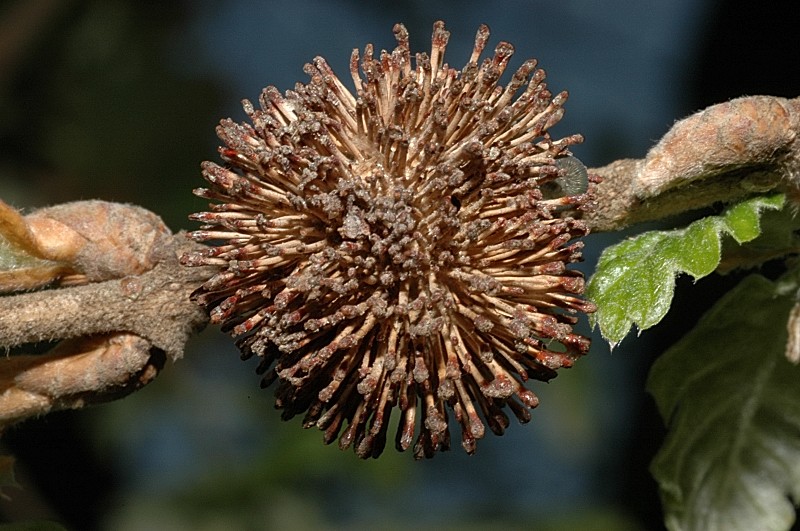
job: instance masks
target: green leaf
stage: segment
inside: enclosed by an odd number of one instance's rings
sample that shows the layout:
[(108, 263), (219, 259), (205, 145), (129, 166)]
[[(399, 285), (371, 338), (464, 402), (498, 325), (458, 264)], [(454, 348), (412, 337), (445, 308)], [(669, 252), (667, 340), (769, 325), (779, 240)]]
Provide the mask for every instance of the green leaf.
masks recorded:
[(739, 243), (750, 241), (760, 234), (760, 214), (763, 209), (781, 209), (784, 203), (784, 195), (777, 194), (747, 200), (729, 208), (721, 215), (703, 218), (682, 229), (666, 231), (650, 231), (607, 248), (601, 256), (596, 270), (587, 287), (587, 297), (598, 305), (598, 310), (592, 317), (593, 324), (599, 325), (602, 335), (613, 346), (624, 338), (634, 325), (643, 330), (654, 326), (665, 316), (672, 302), (676, 275), (687, 272), (696, 280), (713, 272), (721, 261), (721, 235), (728, 234)]
[(757, 267), (767, 261), (800, 251), (800, 237), (797, 232), (800, 227), (800, 216), (796, 216), (794, 208), (788, 208), (778, 211), (765, 211), (760, 219), (761, 233), (757, 238), (743, 244), (738, 244), (731, 239), (723, 240), (722, 260), (716, 271), (724, 273), (737, 268), (750, 268)]
[(776, 296), (778, 285), (756, 274), (744, 280), (702, 317), (694, 329), (659, 358), (652, 367), (647, 386), (669, 428), (668, 439), (652, 463), (651, 471), (660, 485), (667, 527), (672, 530), (784, 530), (792, 526), (796, 511), (789, 499), (800, 500), (800, 368), (793, 365), (784, 356), (787, 337), (786, 320), (795, 298), (791, 295)]
[(18, 248), (12, 245), (0, 235), (0, 271), (7, 271), (35, 267), (44, 264), (49, 264), (53, 263), (33, 256)]

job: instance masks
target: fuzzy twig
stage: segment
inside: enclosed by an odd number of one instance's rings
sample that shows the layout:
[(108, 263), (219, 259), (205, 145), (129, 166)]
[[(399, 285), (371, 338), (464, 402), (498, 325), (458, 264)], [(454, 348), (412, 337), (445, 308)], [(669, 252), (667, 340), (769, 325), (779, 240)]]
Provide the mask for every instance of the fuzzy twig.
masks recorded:
[(13, 355), (0, 364), (0, 426), (4, 426), (32, 416), (38, 416), (55, 410), (79, 408), (92, 403), (104, 402), (125, 396), (150, 382), (164, 366), (165, 356), (147, 340), (133, 334), (113, 333), (85, 338), (65, 340), (46, 354), (36, 355)]
[[(99, 202), (81, 202), (45, 209), (24, 218), (0, 203), (0, 234), (22, 259), (16, 269), (0, 273), (0, 284), (29, 290), (57, 279), (67, 287), (0, 297), (0, 347), (6, 349), (43, 341), (63, 341), (48, 353), (37, 355), (15, 354), (0, 361), (0, 427), (30, 416), (119, 398), (143, 386), (157, 375), (167, 357), (180, 358), (187, 338), (207, 323), (207, 314), (190, 299), (190, 294), (215, 273), (208, 268), (180, 266), (177, 257), (200, 246), (181, 235), (170, 235), (156, 217), (136, 207)], [(608, 231), (771, 190), (783, 190), (797, 201), (800, 157), (795, 140), (800, 126), (800, 100), (760, 96), (743, 98), (716, 105), (682, 120), (641, 160), (621, 160), (591, 171), (604, 179), (596, 188), (597, 208), (584, 217), (594, 231)]]
[[(171, 235), (158, 217), (137, 207), (97, 201), (85, 201), (44, 209), (24, 217), (4, 204), (0, 204), (0, 239), (11, 270), (0, 272), (0, 288), (8, 291), (36, 287), (46, 282), (68, 286), (0, 297), (0, 348), (15, 352), (0, 361), (0, 428), (23, 419), (60, 409), (75, 408), (120, 398), (154, 380), (167, 358), (179, 359), (189, 337), (208, 323), (207, 313), (190, 299), (190, 294), (214, 273), (207, 268), (185, 268), (179, 264), (180, 255), (201, 247), (181, 234)], [(44, 354), (18, 353), (32, 343), (61, 342)]]
[(120, 331), (131, 332), (149, 341), (153, 346), (166, 352), (174, 360), (182, 355), (184, 345), (189, 336), (206, 322), (207, 318), (204, 311), (189, 299), (189, 295), (210, 275), (207, 270), (183, 267), (178, 262), (177, 255), (201, 246), (188, 241), (183, 234), (173, 236), (174, 259), (161, 261), (155, 268), (143, 274), (72, 287), (28, 293), (0, 298), (0, 348), (10, 348), (18, 345)]
[(603, 178), (596, 191), (598, 208), (585, 216), (593, 231), (615, 230), (641, 222), (659, 219), (722, 202), (727, 202), (772, 190), (781, 190), (796, 195), (800, 184), (800, 154), (796, 140), (800, 127), (800, 98), (790, 99), (766, 96), (752, 96), (712, 106), (676, 123), (670, 131), (640, 160), (622, 159), (603, 167), (590, 170)]

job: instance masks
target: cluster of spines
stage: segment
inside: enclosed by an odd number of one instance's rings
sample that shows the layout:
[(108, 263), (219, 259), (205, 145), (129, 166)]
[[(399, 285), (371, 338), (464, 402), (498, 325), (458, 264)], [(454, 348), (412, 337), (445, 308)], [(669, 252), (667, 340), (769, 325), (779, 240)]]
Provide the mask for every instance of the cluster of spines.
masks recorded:
[(524, 423), (539, 400), (523, 383), (530, 378), (548, 380), (588, 351), (588, 340), (572, 332), (577, 313), (594, 310), (582, 297), (583, 277), (566, 265), (579, 260), (582, 243), (572, 240), (587, 233), (586, 225), (571, 216), (592, 203), (590, 193), (545, 197), (540, 189), (561, 175), (556, 161), (569, 156), (568, 147), (582, 140), (579, 134), (553, 141), (547, 130), (562, 117), (566, 93), (552, 97), (534, 60), (525, 62), (505, 88), (496, 85), (514, 50), (509, 43), (499, 43), (493, 57), (477, 65), (490, 34), (484, 25), (479, 29), (469, 64), (459, 73), (442, 62), (449, 34), (439, 22), (434, 27), (431, 55), (417, 54), (413, 70), (405, 27), (395, 26), (398, 47), (375, 58), (371, 45), (350, 59), (356, 95), (348, 91), (321, 57), (305, 67), (312, 80), (283, 96), (273, 87), (263, 90), (259, 108), (244, 102), (251, 125), (224, 120), (218, 129), (224, 166), (205, 162), (202, 173), (211, 186), (195, 193), (218, 203), (193, 217), (206, 225), (191, 235), (197, 241), (219, 240), (219, 245), (184, 258), (188, 265), (218, 265), (221, 270), (195, 294), (216, 321), (237, 337), (244, 356), (260, 355), (265, 387), (278, 379), (277, 404), (286, 419), (305, 412), (304, 425), (323, 429), (326, 443), (338, 438), (342, 447), (354, 446), (361, 457), (377, 456), (384, 447), (391, 410), (400, 410), (396, 446), (405, 451), (419, 432), (414, 455), (427, 456), (450, 446), (449, 414), (460, 424), (464, 449), (471, 453), (487, 426), (496, 434), (507, 428), (506, 406)]

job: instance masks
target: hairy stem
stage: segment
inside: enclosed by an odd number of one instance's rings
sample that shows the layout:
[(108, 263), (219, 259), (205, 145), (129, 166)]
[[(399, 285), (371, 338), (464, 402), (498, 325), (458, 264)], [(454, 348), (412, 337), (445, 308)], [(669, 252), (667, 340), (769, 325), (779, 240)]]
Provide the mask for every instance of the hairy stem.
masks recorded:
[(654, 220), (708, 206), (718, 202), (727, 202), (773, 190), (783, 190), (796, 199), (798, 195), (800, 156), (796, 140), (800, 126), (800, 98), (790, 99), (766, 96), (752, 96), (712, 106), (678, 122), (648, 153), (646, 157), (638, 160), (624, 159), (590, 171), (601, 176), (604, 181), (597, 186), (597, 209), (588, 213), (585, 218), (594, 232), (615, 230), (641, 222)]
[[(207, 324), (207, 314), (189, 296), (215, 272), (213, 267), (181, 267), (177, 257), (202, 247), (181, 235), (171, 235), (157, 216), (132, 206), (98, 202), (79, 202), (42, 210), (24, 218), (10, 207), (0, 211), (0, 236), (21, 253), (50, 260), (51, 266), (2, 272), (0, 284), (28, 290), (60, 277), (61, 281), (80, 285), (0, 297), (0, 347), (7, 349), (44, 341), (62, 342), (48, 353), (39, 355), (13, 355), (0, 362), (0, 427), (33, 415), (119, 398), (143, 386), (157, 375), (166, 357), (179, 358), (190, 335)], [(798, 181), (800, 162), (796, 140), (800, 124), (800, 101), (759, 95), (712, 106), (677, 123), (642, 160), (621, 160), (591, 171), (604, 179), (596, 188), (597, 208), (584, 216), (594, 232), (611, 230), (773, 190), (785, 191), (793, 202), (800, 200)]]
[(15, 354), (0, 361), (0, 429), (23, 419), (61, 409), (72, 409), (117, 399), (136, 391), (154, 379), (163, 367), (167, 357), (174, 360), (182, 356), (186, 340), (208, 323), (208, 316), (202, 308), (190, 300), (190, 294), (214, 273), (207, 268), (185, 268), (179, 264), (179, 256), (201, 246), (178, 234), (157, 241), (152, 253), (161, 259), (150, 269), (142, 273), (82, 285), (0, 297), (0, 347), (7, 349), (45, 341), (59, 343), (45, 354)]
[(207, 269), (185, 268), (179, 264), (177, 255), (199, 246), (186, 240), (183, 234), (172, 237), (175, 247), (173, 259), (161, 261), (153, 269), (142, 274), (72, 287), (0, 297), (0, 348), (9, 348), (23, 344), (57, 340), (111, 332), (130, 332), (146, 339), (174, 359), (182, 355), (184, 345), (189, 336), (207, 322), (206, 312), (189, 299), (190, 294), (211, 275)]

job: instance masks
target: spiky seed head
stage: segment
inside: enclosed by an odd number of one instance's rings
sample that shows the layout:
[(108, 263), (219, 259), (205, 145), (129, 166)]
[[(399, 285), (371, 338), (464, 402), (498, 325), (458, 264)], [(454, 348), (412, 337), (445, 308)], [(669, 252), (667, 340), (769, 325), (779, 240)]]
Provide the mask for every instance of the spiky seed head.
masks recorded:
[(278, 380), (277, 405), (286, 420), (304, 412), (303, 426), (323, 429), (326, 444), (336, 440), (362, 457), (377, 457), (384, 449), (392, 411), (398, 424), (395, 446), (422, 458), (450, 448), (450, 421), (460, 425), (462, 446), (471, 454), (486, 428), (499, 435), (509, 426), (508, 410), (525, 423), (539, 400), (524, 384), (530, 379), (547, 381), (589, 350), (589, 340), (573, 332), (578, 313), (595, 311), (593, 304), (580, 298), (585, 285), (581, 273), (567, 266), (581, 259), (582, 243), (575, 239), (589, 232), (579, 213), (592, 206), (592, 178), (585, 179), (568, 148), (583, 140), (579, 134), (554, 140), (548, 130), (561, 119), (568, 93), (550, 94), (535, 60), (525, 61), (505, 87), (498, 84), (513, 52), (511, 44), (499, 42), (492, 56), (479, 62), (490, 34), (486, 25), (479, 28), (470, 60), (460, 72), (443, 63), (449, 33), (439, 21), (433, 27), (431, 54), (411, 55), (406, 27), (395, 25), (396, 49), (376, 54), (371, 45), (351, 56), (350, 71), (356, 92), (349, 91), (320, 56), (304, 67), (311, 80), (281, 95), (273, 86), (263, 90), (258, 105), (242, 102), (250, 123), (223, 120), (218, 128), (223, 164), (203, 163), (203, 175), (211, 186), (194, 192), (212, 201), (209, 211), (191, 216), (204, 225), (189, 237), (217, 244), (182, 258), (186, 265), (215, 265), (220, 270), (194, 294), (215, 321), (235, 337), (244, 357), (259, 356), (264, 387)]

